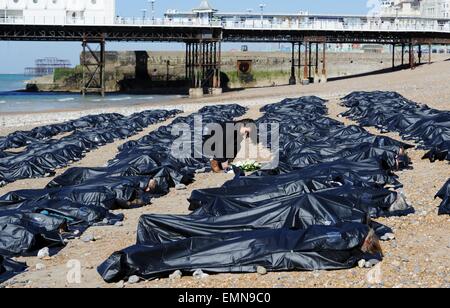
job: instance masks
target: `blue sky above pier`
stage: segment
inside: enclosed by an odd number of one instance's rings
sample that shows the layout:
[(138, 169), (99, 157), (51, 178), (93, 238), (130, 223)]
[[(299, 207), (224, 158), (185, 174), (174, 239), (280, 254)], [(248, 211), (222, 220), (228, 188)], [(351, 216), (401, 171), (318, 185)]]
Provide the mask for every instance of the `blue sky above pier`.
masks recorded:
[[(282, 13), (296, 13), (302, 11), (307, 11), (311, 13), (336, 14), (364, 14), (368, 11), (367, 4), (368, 0), (347, 0), (343, 1), (329, 0), (235, 0), (210, 0), (210, 4), (217, 10), (231, 12), (244, 12), (250, 8), (255, 12), (260, 12), (259, 3), (266, 3), (265, 12)], [(34, 60), (38, 58), (49, 57), (56, 57), (64, 59), (68, 59), (74, 64), (78, 64), (81, 47), (79, 43), (37, 42), (0, 42), (0, 73), (23, 73), (25, 67), (34, 65)], [(162, 16), (169, 9), (176, 9), (180, 11), (186, 11), (198, 6), (201, 0), (156, 0), (155, 7), (155, 16)], [(147, 0), (117, 0), (117, 7), (118, 15), (125, 17), (142, 16), (142, 9), (147, 9), (150, 13), (150, 5)], [(183, 46), (179, 44), (173, 44), (169, 45), (165, 44), (149, 43), (142, 44), (132, 43), (109, 43), (106, 48), (110, 50), (176, 50)], [(254, 46), (260, 50), (269, 50), (274, 46)], [(238, 45), (229, 45), (228, 48), (238, 48)]]
[[(289, 13), (293, 13), (301, 11), (308, 11), (312, 13), (343, 14), (361, 14), (367, 12), (367, 0), (347, 0), (343, 1), (331, 0), (243, 0), (208, 0), (212, 7), (221, 11), (244, 12), (248, 9), (252, 9), (256, 12), (260, 12), (259, 4), (263, 3), (267, 5), (265, 9), (268, 12)], [(187, 11), (199, 5), (200, 0), (156, 0), (155, 7), (157, 15), (163, 15), (167, 9), (174, 9)], [(124, 0), (117, 0), (117, 9), (120, 14), (126, 16), (140, 16), (142, 8), (151, 9), (146, 0), (134, 0), (130, 1)]]

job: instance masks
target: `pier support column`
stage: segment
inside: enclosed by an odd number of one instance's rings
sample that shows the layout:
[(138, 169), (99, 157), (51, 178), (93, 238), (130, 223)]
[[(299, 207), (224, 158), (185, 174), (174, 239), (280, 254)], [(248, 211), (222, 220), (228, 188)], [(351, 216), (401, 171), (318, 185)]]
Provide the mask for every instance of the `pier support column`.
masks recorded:
[(218, 43), (217, 41), (218, 47), (218, 51), (216, 55), (217, 57), (217, 77), (216, 75), (217, 80), (216, 85), (217, 83), (217, 88), (221, 90), (219, 91), (222, 91), (221, 78), (221, 73), (222, 75), (221, 68), (221, 62), (222, 48), (221, 44), (223, 44), (219, 41)]
[(302, 44), (300, 41), (298, 44), (298, 79), (301, 83), (302, 79), (302, 72), (301, 68), (302, 64), (302, 56), (301, 52)]
[(192, 41), (186, 42), (186, 78), (190, 85), (189, 95), (194, 98), (202, 97), (206, 90), (209, 94), (218, 95), (222, 93), (220, 77), (221, 73), (221, 42), (217, 40), (209, 40), (205, 41), (202, 40), (198, 41)]
[(394, 71), (395, 67), (395, 57), (396, 45), (395, 42), (392, 46), (392, 68)]
[(326, 42), (324, 43), (323, 44), (323, 49), (322, 66), (322, 74), (320, 82), (322, 83), (326, 83), (328, 81), (327, 74), (326, 64), (327, 62), (326, 54), (327, 46)]
[(295, 67), (295, 44), (293, 41), (292, 45), (292, 49), (291, 66), (291, 75), (289, 81), (289, 85), (294, 85), (296, 84)]
[(401, 63), (402, 67), (403, 67), (405, 63), (404, 62), (405, 58), (404, 60), (405, 56), (404, 58), (405, 54), (405, 45), (406, 44), (402, 43), (402, 48)]
[(317, 42), (315, 45), (315, 62), (314, 79), (314, 83), (318, 83), (320, 82), (319, 67), (319, 45)]
[(414, 46), (411, 42), (409, 45), (409, 63), (411, 70), (414, 70), (415, 68), (415, 61)]
[(428, 64), (430, 65), (432, 62), (432, 46), (430, 42), (428, 45), (429, 54), (428, 57)]
[(422, 64), (422, 46), (423, 45), (419, 44), (418, 59), (419, 66), (420, 65)]
[[(104, 34), (101, 39), (95, 38), (91, 39), (84, 36), (82, 45), (83, 51), (81, 62), (82, 72), (82, 87), (81, 91), (83, 96), (89, 93), (95, 93), (105, 96), (105, 58), (106, 47), (105, 36)], [(96, 48), (93, 47), (97, 44)]]
[(310, 45), (306, 40), (304, 44), (305, 46), (304, 54), (305, 52), (304, 59), (304, 67), (302, 84), (306, 85), (309, 84), (309, 61), (308, 57), (309, 53), (308, 46), (310, 46)]
[(186, 43), (185, 48), (185, 80), (189, 80), (190, 73), (189, 70), (190, 64), (189, 66), (190, 60), (190, 43)]
[(309, 69), (309, 73), (308, 78), (310, 83), (312, 79), (312, 65), (313, 67), (312, 60), (312, 48), (313, 44), (311, 41), (309, 44), (309, 60), (308, 65)]

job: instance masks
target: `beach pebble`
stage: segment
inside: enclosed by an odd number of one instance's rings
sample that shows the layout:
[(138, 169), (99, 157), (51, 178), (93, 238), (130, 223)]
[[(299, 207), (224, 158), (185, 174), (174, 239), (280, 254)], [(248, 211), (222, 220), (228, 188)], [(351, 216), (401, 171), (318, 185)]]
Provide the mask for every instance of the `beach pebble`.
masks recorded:
[(380, 263), (380, 261), (376, 259), (371, 259), (373, 260), (370, 260), (366, 262), (365, 263), (365, 268), (371, 268), (375, 266)]
[(36, 263), (35, 269), (38, 271), (44, 270), (46, 267), (44, 264), (40, 263), (38, 263), (37, 265)]
[(95, 239), (94, 235), (90, 234), (86, 235), (84, 235), (80, 238), (82, 242), (85, 242), (86, 243), (95, 241)]
[(140, 277), (139, 277), (135, 275), (134, 275), (130, 277), (129, 276), (128, 283), (131, 284), (135, 284), (139, 282), (140, 281)]
[(200, 269), (199, 269), (194, 272), (193, 277), (197, 279), (204, 279), (208, 277), (209, 277), (209, 275), (205, 273)]
[(105, 219), (104, 218), (102, 222), (104, 223), (102, 224), (109, 224), (109, 220), (106, 218)]
[(380, 239), (383, 241), (391, 241), (395, 239), (395, 235), (392, 233), (387, 233), (383, 235)]
[(176, 271), (169, 276), (169, 278), (173, 280), (180, 279), (182, 278), (182, 272), (179, 270)]
[(361, 259), (358, 263), (358, 267), (361, 268), (365, 268), (366, 261), (363, 259)]
[(47, 247), (45, 247), (38, 251), (37, 257), (40, 259), (47, 258), (50, 256), (49, 248)]
[(414, 270), (414, 273), (417, 274), (421, 273), (422, 271), (421, 267), (420, 266), (416, 266)]
[(177, 190), (185, 190), (187, 189), (186, 185), (182, 184), (177, 184), (175, 188)]
[(400, 267), (401, 265), (402, 264), (398, 261), (394, 261), (393, 260), (392, 265), (396, 267)]
[(267, 273), (267, 269), (265, 267), (259, 266), (257, 268), (257, 273), (260, 275), (266, 275)]
[(122, 280), (117, 283), (116, 284), (116, 288), (124, 288), (125, 284), (123, 280)]
[(118, 227), (122, 227), (124, 225), (122, 221), (119, 221), (115, 223), (114, 226)]
[(80, 231), (78, 230), (76, 230), (72, 233), (76, 236), (80, 234)]
[(201, 174), (206, 173), (206, 168), (200, 168), (202, 169), (198, 169), (194, 172), (197, 174)]

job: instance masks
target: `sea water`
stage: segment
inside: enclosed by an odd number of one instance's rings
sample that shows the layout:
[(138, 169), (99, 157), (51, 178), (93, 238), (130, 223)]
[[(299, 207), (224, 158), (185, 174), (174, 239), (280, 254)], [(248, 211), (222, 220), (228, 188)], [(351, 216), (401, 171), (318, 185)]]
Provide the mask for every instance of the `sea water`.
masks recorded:
[(26, 82), (30, 77), (22, 75), (8, 75), (0, 74), (0, 112), (27, 112), (48, 111), (66, 109), (72, 109), (95, 108), (132, 106), (150, 102), (159, 103), (178, 97), (173, 95), (140, 95), (118, 94), (110, 94), (104, 97), (96, 95), (89, 95), (84, 97), (80, 94), (62, 93), (42, 93), (20, 92), (20, 90), (25, 90)]

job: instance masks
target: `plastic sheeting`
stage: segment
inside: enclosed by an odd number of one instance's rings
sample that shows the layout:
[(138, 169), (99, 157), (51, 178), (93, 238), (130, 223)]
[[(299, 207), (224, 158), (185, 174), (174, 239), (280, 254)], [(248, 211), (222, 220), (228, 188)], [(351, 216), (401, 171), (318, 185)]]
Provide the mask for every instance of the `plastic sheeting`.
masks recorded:
[(280, 169), (284, 172), (308, 166), (314, 164), (330, 162), (341, 159), (357, 162), (373, 158), (378, 159), (386, 169), (392, 170), (409, 166), (409, 161), (407, 157), (400, 154), (401, 149), (409, 149), (410, 145), (382, 136), (376, 136), (357, 126), (346, 126), (342, 123), (324, 116), (328, 112), (323, 100), (316, 97), (306, 97), (298, 99), (288, 99), (276, 104), (267, 106), (261, 110), (267, 113), (257, 121), (260, 123), (281, 123), (280, 132)]
[[(204, 122), (218, 122), (229, 121), (244, 114), (246, 109), (237, 105), (205, 107), (198, 112), (187, 117), (177, 117), (169, 126), (163, 126), (137, 141), (131, 141), (123, 145), (118, 154), (106, 167), (92, 168), (72, 168), (53, 180), (43, 189), (13, 191), (0, 198), (0, 255), (9, 256), (33, 254), (42, 247), (60, 247), (64, 245), (64, 241), (80, 235), (87, 227), (94, 225), (112, 224), (124, 218), (120, 215), (112, 215), (109, 210), (149, 204), (153, 198), (159, 197), (169, 192), (169, 188), (181, 183), (188, 184), (192, 181), (196, 170), (209, 166), (209, 157), (201, 156), (197, 159), (177, 159), (171, 155), (171, 144), (177, 136), (172, 134), (172, 129), (175, 124), (186, 123), (193, 129), (195, 115), (202, 115)], [(156, 180), (157, 188), (147, 191), (150, 180)], [(173, 115), (177, 111), (164, 113)]]
[(166, 277), (175, 270), (180, 270), (185, 273), (192, 273), (197, 269), (202, 269), (210, 273), (255, 273), (260, 265), (271, 271), (314, 270), (330, 270), (350, 268), (354, 266), (363, 255), (361, 248), (369, 232), (369, 227), (362, 224), (344, 224), (337, 226), (313, 226), (305, 230), (297, 229), (272, 229), (223, 234), (205, 237), (201, 236), (157, 245), (135, 245), (114, 254), (97, 269), (106, 282), (113, 282), (132, 275), (138, 275), (143, 278), (148, 279)]
[(68, 133), (80, 129), (99, 127), (105, 122), (113, 122), (125, 118), (122, 115), (113, 113), (108, 114), (91, 115), (80, 118), (76, 120), (67, 121), (67, 122), (37, 127), (29, 131), (20, 131), (14, 132), (4, 137), (0, 137), (0, 152), (9, 149), (23, 147), (41, 140), (45, 140), (63, 133)]
[(0, 283), (2, 283), (7, 280), (22, 272), (26, 270), (27, 266), (26, 265), (22, 263), (16, 262), (10, 259), (6, 259), (0, 255)]
[(343, 98), (342, 104), (350, 109), (341, 115), (351, 118), (364, 126), (373, 126), (385, 132), (393, 131), (399, 133), (406, 140), (412, 140), (419, 144), (420, 148), (428, 150), (424, 158), (433, 162), (437, 160), (443, 161), (450, 160), (450, 112), (432, 109), (425, 105), (420, 105), (405, 98), (398, 93), (390, 92), (355, 92)]
[[(116, 115), (104, 115), (89, 117), (60, 126), (67, 130), (77, 127), (73, 133), (60, 139), (46, 139), (41, 141), (36, 139), (25, 138), (27, 143), (32, 141), (33, 143), (28, 145), (26, 149), (18, 153), (8, 152), (4, 152), (4, 157), (0, 158), (0, 186), (22, 179), (48, 176), (54, 174), (54, 170), (60, 168), (65, 167), (72, 162), (82, 159), (86, 153), (100, 146), (113, 142), (117, 139), (122, 139), (134, 135), (146, 127), (176, 115), (179, 111), (154, 110), (137, 113), (127, 117)], [(46, 131), (50, 132), (59, 131), (49, 128)], [(94, 125), (95, 120), (101, 121)], [(28, 135), (37, 136), (37, 131), (36, 133)], [(51, 133), (41, 135), (51, 136)]]
[(438, 193), (437, 192), (436, 198), (439, 198), (443, 200), (439, 208), (439, 215), (443, 215), (447, 214), (450, 215), (450, 178)]
[[(246, 207), (241, 204), (236, 205), (233, 201), (217, 199), (221, 207), (228, 207), (227, 214), (216, 212), (210, 214), (205, 211), (197, 211), (188, 216), (176, 215), (145, 215), (141, 217), (138, 228), (137, 244), (155, 245), (198, 236), (212, 236), (221, 234), (234, 233), (256, 230), (285, 228), (290, 229), (306, 229), (311, 226), (318, 225), (328, 226), (343, 223), (350, 223), (372, 224), (368, 214), (368, 206), (356, 198), (360, 193), (346, 187), (347, 194), (343, 193), (343, 189), (339, 188), (322, 190), (318, 192), (302, 194), (298, 196), (286, 197), (281, 200), (276, 199), (266, 203)], [(374, 228), (378, 231), (380, 236), (392, 231), (388, 228), (374, 223)]]
[[(190, 209), (201, 215), (209, 215), (218, 216), (232, 214), (281, 202), (294, 200), (298, 196), (319, 192), (323, 192), (338, 199), (344, 199), (351, 203), (353, 207), (359, 208), (372, 218), (410, 213), (412, 209), (405, 201), (401, 193), (383, 188), (378, 184), (374, 185), (357, 175), (357, 170), (348, 177), (343, 173), (326, 173), (327, 168), (321, 169), (322, 165), (318, 165), (315, 174), (310, 172), (312, 168), (308, 170), (295, 171), (284, 175), (275, 176), (238, 178), (226, 184), (221, 188), (198, 190), (194, 191), (189, 200), (191, 204)], [(342, 160), (335, 164), (348, 167)], [(384, 174), (384, 170), (380, 169), (380, 173)]]
[(411, 146), (386, 137), (375, 136), (356, 126), (345, 127), (342, 123), (326, 117), (327, 109), (324, 101), (316, 97), (306, 97), (298, 99), (289, 99), (263, 108), (264, 114), (257, 123), (280, 123), (280, 166), (275, 170), (260, 171), (251, 176), (238, 176), (219, 188), (194, 191), (190, 198), (190, 209), (194, 211), (191, 215), (145, 215), (140, 218), (136, 245), (115, 253), (98, 267), (98, 271), (106, 281), (111, 282), (133, 275), (148, 279), (164, 277), (177, 269), (189, 274), (198, 269), (212, 273), (255, 272), (258, 266), (263, 266), (270, 271), (303, 270), (326, 270), (352, 267), (363, 255), (362, 246), (369, 231), (369, 226), (381, 234), (392, 231), (387, 227), (371, 222), (371, 217), (408, 214), (412, 209), (399, 192), (384, 187), (402, 187), (392, 171), (409, 165), (409, 161), (403, 150)]

